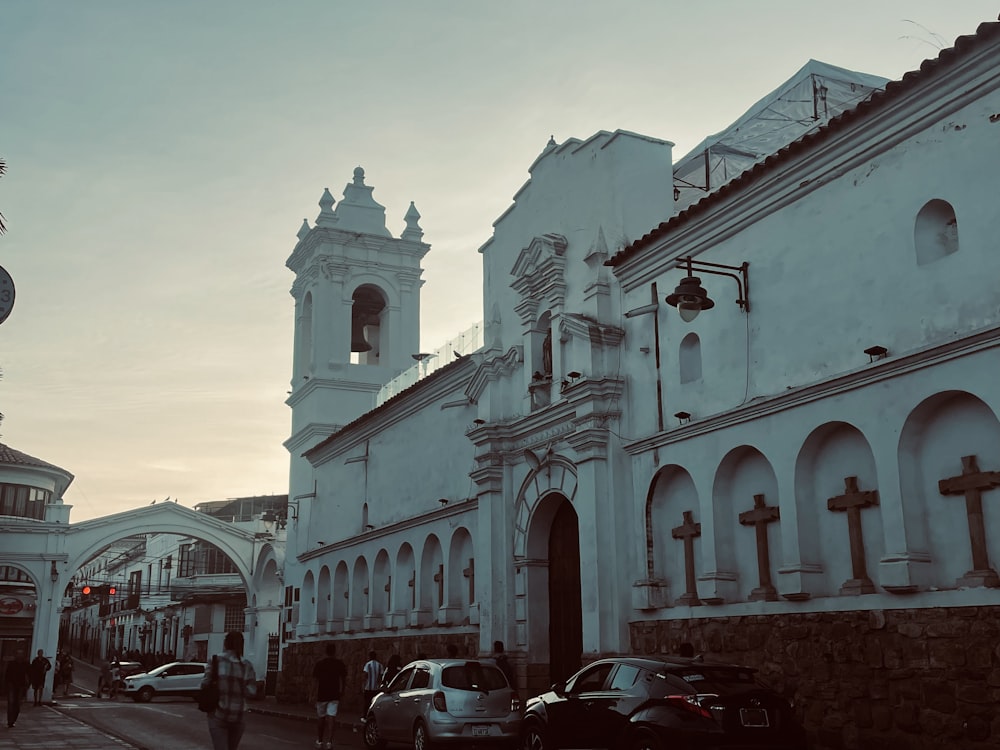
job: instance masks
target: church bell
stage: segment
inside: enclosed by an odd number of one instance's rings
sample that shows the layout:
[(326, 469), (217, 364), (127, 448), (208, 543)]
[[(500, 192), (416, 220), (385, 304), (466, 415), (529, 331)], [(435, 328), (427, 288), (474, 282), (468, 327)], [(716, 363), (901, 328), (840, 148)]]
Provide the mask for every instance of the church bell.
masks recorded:
[(372, 345), (366, 340), (364, 330), (365, 322), (362, 316), (358, 315), (354, 315), (352, 319), (351, 346), (351, 351), (358, 353), (366, 352), (372, 350)]

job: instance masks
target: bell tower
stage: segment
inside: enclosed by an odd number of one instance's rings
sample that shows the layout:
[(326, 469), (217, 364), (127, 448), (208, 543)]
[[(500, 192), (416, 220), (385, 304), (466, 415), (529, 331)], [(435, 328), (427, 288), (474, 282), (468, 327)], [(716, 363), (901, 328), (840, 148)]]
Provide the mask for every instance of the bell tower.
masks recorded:
[(296, 462), (304, 462), (300, 474), (311, 476), (310, 467), (300, 455), (374, 407), (376, 396), (382, 385), (415, 363), (412, 355), (419, 352), (419, 295), (422, 271), (421, 260), (429, 249), (417, 220), (421, 217), (412, 203), (405, 216), (405, 230), (395, 239), (385, 225), (385, 208), (373, 199), (373, 187), (366, 185), (364, 169), (357, 167), (338, 205), (327, 188), (318, 202), (321, 210), (312, 228), (305, 219), (297, 235), (299, 240), (285, 265), (296, 275), (291, 290), (295, 303), (294, 346), (291, 391), (287, 402), (292, 409), (292, 434), (285, 444), (292, 455), (292, 492), (307, 491), (296, 487)]

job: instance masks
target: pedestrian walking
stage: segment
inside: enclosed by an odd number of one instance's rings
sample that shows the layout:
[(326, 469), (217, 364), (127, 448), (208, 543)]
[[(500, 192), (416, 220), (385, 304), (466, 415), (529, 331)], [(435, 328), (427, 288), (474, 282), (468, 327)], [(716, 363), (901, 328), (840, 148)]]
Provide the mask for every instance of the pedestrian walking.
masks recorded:
[(513, 669), (506, 654), (503, 641), (497, 640), (494, 641), (493, 656), (495, 662), (507, 678), (508, 682), (512, 688), (515, 687), (515, 677)]
[(384, 691), (402, 669), (401, 657), (398, 653), (394, 653), (390, 657), (387, 663), (381, 686)]
[(31, 663), (29, 667), (29, 677), (31, 686), (33, 690), (33, 705), (38, 706), (42, 704), (42, 695), (47, 672), (51, 669), (51, 665), (48, 659), (43, 655), (43, 649), (38, 649), (36, 658)]
[(346, 667), (342, 661), (336, 657), (336, 649), (333, 641), (326, 644), (326, 657), (314, 664), (313, 677), (317, 682), (316, 706), (317, 714), (317, 737), (315, 748), (332, 748), (333, 744), (336, 718), (339, 708), (339, 703), (345, 687), (346, 679)]
[(224, 638), (224, 652), (214, 657), (203, 681), (203, 686), (213, 680), (217, 681), (218, 695), (218, 704), (214, 711), (208, 713), (208, 727), (214, 750), (237, 750), (240, 741), (245, 729), (245, 715), (247, 711), (247, 698), (255, 696), (257, 691), (256, 677), (252, 664), (243, 657), (244, 645), (243, 633), (230, 630)]
[(18, 648), (13, 659), (6, 666), (4, 676), (7, 696), (7, 718), (8, 728), (13, 728), (19, 716), (21, 703), (26, 693), (29, 682), (28, 675), (29, 667), (24, 650)]
[(366, 714), (372, 700), (379, 691), (385, 671), (384, 667), (377, 659), (375, 651), (369, 651), (369, 659), (363, 667), (363, 709)]
[(63, 687), (63, 697), (67, 697), (69, 692), (73, 677), (73, 673), (74, 663), (72, 658), (68, 652), (64, 654), (59, 668), (60, 672), (60, 682)]

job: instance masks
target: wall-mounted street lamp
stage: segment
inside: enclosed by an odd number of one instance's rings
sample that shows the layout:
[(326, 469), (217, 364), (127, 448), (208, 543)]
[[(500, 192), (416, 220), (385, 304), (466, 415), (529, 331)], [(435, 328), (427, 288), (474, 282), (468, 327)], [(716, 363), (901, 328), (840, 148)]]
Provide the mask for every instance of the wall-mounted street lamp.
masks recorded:
[(677, 308), (682, 319), (687, 322), (693, 321), (700, 311), (711, 309), (715, 304), (701, 285), (701, 279), (694, 275), (694, 271), (733, 278), (737, 282), (739, 295), (736, 302), (745, 313), (749, 313), (748, 270), (749, 263), (745, 262), (739, 266), (712, 263), (695, 260), (689, 256), (678, 260), (674, 267), (684, 267), (687, 275), (666, 299), (667, 304)]
[(59, 574), (55, 560), (51, 561), (50, 574), (50, 578), (53, 583), (58, 582)]

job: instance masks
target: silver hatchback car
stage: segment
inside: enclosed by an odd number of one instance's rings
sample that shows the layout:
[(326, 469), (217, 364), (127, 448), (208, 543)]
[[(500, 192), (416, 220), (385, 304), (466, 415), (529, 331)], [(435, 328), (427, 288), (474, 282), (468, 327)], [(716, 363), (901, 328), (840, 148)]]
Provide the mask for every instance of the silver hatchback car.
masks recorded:
[(513, 747), (518, 739), (522, 715), (521, 700), (502, 672), (492, 660), (432, 659), (415, 661), (407, 665), (382, 692), (375, 696), (365, 716), (364, 739), (367, 749), (378, 750), (393, 742), (406, 744), (420, 750), (450, 743), (461, 746), (505, 744)]

